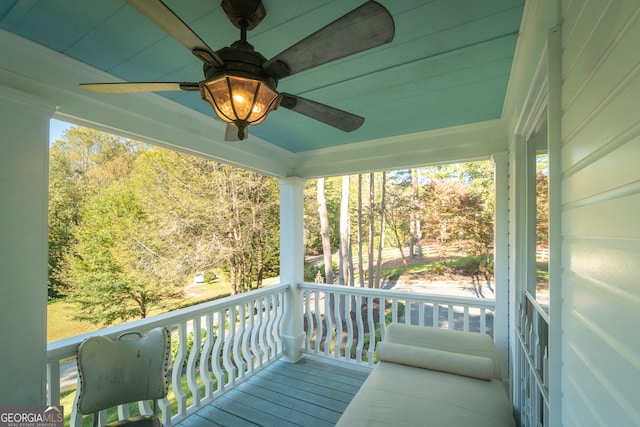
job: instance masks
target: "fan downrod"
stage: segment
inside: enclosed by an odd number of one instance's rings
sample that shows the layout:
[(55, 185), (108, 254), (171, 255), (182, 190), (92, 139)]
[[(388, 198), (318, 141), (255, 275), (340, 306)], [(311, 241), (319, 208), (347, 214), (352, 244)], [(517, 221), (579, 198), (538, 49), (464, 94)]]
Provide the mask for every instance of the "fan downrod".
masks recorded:
[(239, 29), (249, 31), (257, 27), (266, 15), (266, 11), (261, 0), (222, 0), (221, 6), (232, 24)]

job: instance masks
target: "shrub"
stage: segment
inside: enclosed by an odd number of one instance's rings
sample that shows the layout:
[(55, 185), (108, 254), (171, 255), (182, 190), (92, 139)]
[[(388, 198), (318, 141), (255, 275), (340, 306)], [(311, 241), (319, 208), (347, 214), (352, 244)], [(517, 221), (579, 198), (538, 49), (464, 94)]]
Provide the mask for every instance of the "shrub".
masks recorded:
[(430, 264), (430, 265), (428, 270), (431, 272), (440, 276), (444, 275), (447, 270), (447, 267), (444, 262), (440, 261)]

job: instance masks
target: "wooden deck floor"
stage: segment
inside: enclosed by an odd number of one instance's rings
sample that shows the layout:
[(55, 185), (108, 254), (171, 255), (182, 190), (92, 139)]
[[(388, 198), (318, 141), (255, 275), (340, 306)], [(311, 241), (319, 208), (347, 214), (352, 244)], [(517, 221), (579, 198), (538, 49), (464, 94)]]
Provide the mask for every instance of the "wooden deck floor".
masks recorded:
[(300, 426), (307, 427), (334, 426), (343, 412), (368, 375), (368, 372), (332, 364), (315, 359), (303, 358), (300, 362), (293, 364), (282, 361), (276, 362), (230, 391), (179, 424), (179, 427), (225, 426), (232, 427), (255, 426)]

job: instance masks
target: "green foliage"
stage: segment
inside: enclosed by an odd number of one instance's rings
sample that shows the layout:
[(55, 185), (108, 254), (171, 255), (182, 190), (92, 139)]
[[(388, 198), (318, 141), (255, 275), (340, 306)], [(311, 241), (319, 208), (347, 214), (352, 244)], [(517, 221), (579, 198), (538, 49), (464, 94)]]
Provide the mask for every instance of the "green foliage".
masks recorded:
[(233, 293), (241, 292), (261, 285), (262, 278), (279, 274), (279, 196), (277, 183), (274, 179), (226, 165), (164, 149), (157, 149), (146, 153), (138, 159), (132, 178), (140, 190), (143, 205), (158, 226), (158, 236), (182, 256), (174, 259), (174, 275), (186, 276), (198, 271), (206, 271), (215, 268), (224, 272), (230, 279)]
[(323, 277), (323, 281), (324, 279), (324, 265), (317, 266), (315, 265), (307, 265), (304, 269), (304, 281), (307, 282), (315, 282), (316, 278), (316, 276), (319, 272)]
[(538, 155), (536, 158), (536, 235), (537, 245), (548, 246), (549, 221), (548, 198), (549, 185), (548, 166), (548, 155)]
[[(317, 187), (317, 179), (312, 179), (305, 182), (304, 195), (304, 213), (305, 235), (305, 253), (322, 253), (322, 243), (320, 233), (320, 222), (318, 212)], [(336, 249), (339, 245), (339, 221), (341, 189), (341, 182), (339, 177), (325, 178), (325, 194), (330, 232), (331, 247)]]
[(71, 128), (65, 132), (63, 140), (55, 141), (50, 149), (49, 174), (49, 263), (49, 297), (55, 297), (70, 285), (64, 278), (64, 258), (68, 256), (75, 239), (74, 229), (82, 217), (80, 211), (85, 201), (110, 183), (127, 175), (131, 163), (141, 149), (140, 145), (127, 140), (86, 128)]
[[(315, 282), (318, 272), (322, 277), (323, 283), (325, 283), (325, 268), (324, 264), (319, 265), (306, 265), (304, 269), (304, 282)], [(332, 266), (334, 272), (338, 269), (338, 263), (332, 260)]]
[[(188, 333), (187, 338), (187, 342), (185, 359), (182, 367), (186, 368), (188, 361), (189, 355), (193, 352), (191, 351), (196, 351), (198, 355), (196, 361), (196, 365), (200, 366), (201, 355), (207, 335), (207, 331), (201, 328), (200, 335), (200, 348), (194, 350), (193, 346), (194, 344), (194, 333), (192, 332)], [(178, 335), (173, 335), (171, 342), (171, 356), (170, 360), (176, 360), (176, 357), (179, 350), (179, 344)], [(217, 339), (217, 335), (214, 331), (212, 338), (214, 341)]]
[(447, 261), (447, 266), (453, 271), (457, 273), (469, 276), (475, 276), (477, 277), (482, 276), (488, 280), (493, 274), (493, 254), (488, 255), (470, 256), (457, 258)]
[(151, 149), (131, 141), (83, 128), (73, 128), (65, 134), (64, 139), (53, 144), (50, 154), (49, 257), (49, 280), (53, 295), (59, 292), (78, 305), (77, 318), (104, 325), (137, 317), (146, 317), (152, 308), (162, 308), (175, 299), (183, 285), (191, 282), (196, 271), (214, 271), (226, 273), (232, 283), (232, 294), (261, 286), (263, 278), (279, 275), (279, 186), (274, 179), (208, 160), (164, 149)]
[(64, 290), (68, 298), (79, 305), (82, 310), (75, 317), (97, 324), (105, 325), (134, 318), (145, 318), (152, 307), (164, 307), (164, 300), (177, 297), (178, 293), (165, 278), (163, 256), (167, 250), (155, 237), (153, 224), (147, 221), (135, 195), (127, 181), (116, 181), (88, 200), (81, 211), (82, 219), (74, 231), (77, 239), (72, 254), (67, 255), (65, 277), (72, 286)]
[(491, 162), (477, 162), (460, 165), (448, 165), (433, 168), (433, 175), (423, 189), (424, 205), (422, 226), (427, 240), (436, 241), (444, 248), (452, 248), (459, 249), (467, 253), (478, 255), (491, 252), (493, 245), (493, 224), (494, 204), (492, 195), (493, 189), (493, 174)]
[(429, 271), (433, 273), (441, 276), (444, 275), (447, 270), (447, 267), (443, 261), (439, 261), (430, 264), (428, 270)]

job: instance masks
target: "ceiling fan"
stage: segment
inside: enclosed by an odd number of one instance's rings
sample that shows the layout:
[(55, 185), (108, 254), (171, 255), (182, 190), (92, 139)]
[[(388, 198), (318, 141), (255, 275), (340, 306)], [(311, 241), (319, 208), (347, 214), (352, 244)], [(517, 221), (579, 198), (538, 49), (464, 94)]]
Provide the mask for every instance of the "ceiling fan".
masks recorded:
[(203, 99), (211, 104), (217, 115), (228, 124), (225, 140), (244, 140), (247, 136), (247, 128), (263, 122), (270, 112), (281, 106), (347, 132), (353, 131), (362, 125), (364, 118), (336, 108), (288, 93), (275, 91), (279, 80), (320, 65), (390, 42), (394, 38), (395, 27), (393, 19), (385, 7), (374, 1), (367, 2), (269, 59), (254, 50), (253, 46), (247, 42), (247, 32), (257, 26), (267, 14), (261, 0), (222, 0), (221, 6), (232, 24), (241, 30), (241, 38), (230, 46), (214, 51), (183, 21), (161, 0), (124, 0), (183, 45), (204, 63), (204, 80), (197, 82), (137, 82), (80, 84), (83, 89), (104, 94), (182, 90), (187, 91), (199, 91)]

